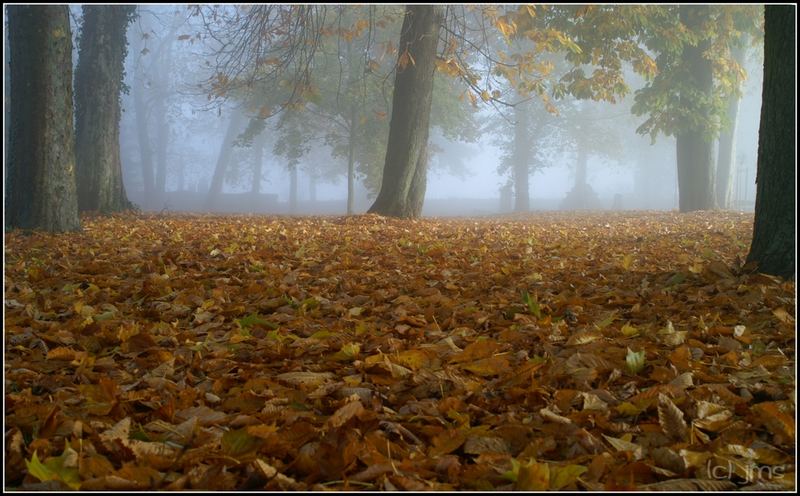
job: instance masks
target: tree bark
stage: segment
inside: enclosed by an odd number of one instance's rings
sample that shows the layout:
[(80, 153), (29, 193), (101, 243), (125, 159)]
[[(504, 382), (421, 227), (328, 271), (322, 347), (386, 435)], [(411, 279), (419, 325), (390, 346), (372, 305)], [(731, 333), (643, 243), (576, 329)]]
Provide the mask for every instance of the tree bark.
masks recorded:
[[(740, 95), (733, 94), (728, 97), (727, 114), (729, 126), (720, 134), (718, 146), (716, 176), (716, 201), (718, 208), (729, 209), (731, 205), (732, 193), (732, 178), (734, 167), (736, 136)], [(743, 45), (731, 47), (732, 57), (738, 63), (744, 66), (745, 45), (742, 39)]]
[(229, 163), (234, 140), (238, 136), (245, 121), (245, 117), (242, 111), (238, 109), (233, 109), (229, 122), (227, 130), (220, 148), (214, 172), (210, 186), (206, 203), (206, 208), (210, 210), (214, 208), (217, 200), (222, 191), (226, 172)]
[(57, 232), (80, 230), (75, 175), (72, 75), (72, 48), (68, 6), (11, 5), (7, 7), (11, 61), (11, 114), (13, 118), (10, 131), (7, 173), (6, 226)]
[[(679, 190), (679, 208), (681, 212), (714, 209), (713, 178), (713, 142), (707, 129), (693, 125), (687, 120), (682, 132), (676, 134), (676, 147)], [(685, 45), (683, 49), (682, 60), (688, 80), (684, 83), (689, 87), (680, 94), (681, 105), (690, 112), (697, 112), (692, 102), (697, 100), (697, 95), (703, 95), (710, 100), (713, 90), (712, 62), (704, 58), (703, 54), (708, 48), (708, 41), (701, 41), (696, 45)], [(681, 5), (679, 9), (681, 22), (690, 30), (697, 31), (709, 17), (709, 5)]]
[(764, 76), (759, 136), (754, 234), (747, 262), (757, 262), (759, 272), (790, 278), (795, 276), (796, 176), (795, 122), (796, 100), (795, 88), (796, 52), (795, 28), (796, 6), (786, 5), (766, 5), (765, 10), (764, 62)]
[(417, 162), (406, 202), (408, 215), (405, 216), (412, 218), (417, 218), (421, 216), (426, 188), (427, 182), (428, 154), (427, 145), (422, 151)]
[[(418, 170), (419, 165), (426, 169), (431, 105), (433, 92), (435, 62), (442, 7), (431, 5), (408, 5), (406, 10), (399, 43), (399, 60), (395, 80), (389, 136), (380, 192), (368, 212), (397, 217), (419, 217), (424, 196), (426, 183), (424, 176), (426, 170)], [(400, 61), (408, 61), (403, 68)]]
[(132, 206), (127, 198), (123, 184), (120, 155), (119, 125), (121, 116), (120, 95), (124, 73), (124, 61), (127, 50), (126, 31), (135, 7), (131, 6), (94, 6), (84, 5), (84, 21), (80, 39), (79, 58), (75, 76), (76, 132), (76, 166), (78, 203), (80, 211), (97, 210), (105, 213), (126, 210)]

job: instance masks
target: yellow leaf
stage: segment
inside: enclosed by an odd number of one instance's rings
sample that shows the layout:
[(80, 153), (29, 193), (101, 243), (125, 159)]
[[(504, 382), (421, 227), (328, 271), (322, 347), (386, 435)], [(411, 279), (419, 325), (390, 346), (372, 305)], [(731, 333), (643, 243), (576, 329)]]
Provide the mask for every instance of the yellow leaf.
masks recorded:
[(520, 465), (516, 481), (514, 485), (514, 490), (533, 491), (547, 491), (550, 487), (550, 466), (546, 463), (537, 463), (534, 459), (528, 463)]
[(487, 101), (491, 100), (491, 96), (488, 91), (484, 90), (481, 93), (481, 97), (483, 101), (487, 102)]
[(624, 324), (621, 330), (622, 334), (628, 337), (634, 336), (638, 334), (639, 330), (635, 327), (628, 324)]
[(510, 365), (507, 359), (503, 356), (495, 356), (476, 361), (472, 363), (462, 366), (462, 368), (480, 376), (489, 376), (498, 375), (509, 370)]
[(575, 482), (582, 474), (588, 470), (585, 466), (572, 464), (561, 467), (551, 467), (550, 480), (550, 490), (559, 490)]
[(632, 254), (628, 254), (623, 256), (621, 264), (624, 270), (629, 271), (633, 263), (634, 259), (634, 258)]
[(347, 343), (336, 353), (330, 358), (337, 361), (351, 361), (357, 358), (360, 351), (360, 343)]

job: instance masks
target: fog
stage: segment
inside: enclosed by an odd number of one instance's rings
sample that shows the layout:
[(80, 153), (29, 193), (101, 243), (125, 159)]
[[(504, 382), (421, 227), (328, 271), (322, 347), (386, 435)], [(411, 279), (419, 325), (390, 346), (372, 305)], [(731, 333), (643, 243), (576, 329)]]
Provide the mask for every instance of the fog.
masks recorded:
[[(220, 46), (208, 33), (202, 16), (189, 16), (186, 6), (149, 5), (140, 8), (140, 16), (129, 27), (125, 83), (130, 91), (122, 95), (121, 154), (126, 193), (144, 211), (252, 212), (278, 214), (344, 214), (347, 210), (347, 153), (343, 151), (340, 132), (322, 116), (326, 98), (341, 98), (342, 68), (319, 63), (310, 79), (320, 89), (291, 120), (284, 109), (260, 122), (264, 132), (253, 131), (256, 116), (274, 111), (281, 103), (260, 101), (280, 91), (261, 88), (252, 95), (232, 92), (220, 98), (213, 97), (214, 53)], [(529, 179), (529, 211), (572, 209), (672, 210), (678, 208), (675, 138), (661, 134), (654, 141), (635, 132), (647, 117), (630, 114), (635, 93), (645, 82), (627, 68), (630, 95), (615, 104), (570, 98), (552, 100), (558, 115), (546, 114), (540, 101), (531, 103), (532, 112), (542, 115), (544, 129), (558, 129), (536, 144)], [(458, 88), (459, 82), (437, 74), (430, 141), (431, 151), (423, 216), (493, 215), (513, 212), (512, 169), (502, 167), (505, 147), (513, 135), (514, 110), (478, 103), (477, 108), (454, 97), (436, 108), (444, 86)], [(751, 212), (754, 206), (756, 157), (761, 102), (762, 56), (760, 48), (747, 51), (744, 67), (748, 75), (742, 92), (736, 129), (731, 208)], [(375, 103), (364, 104), (363, 110), (369, 119), (355, 165), (354, 213), (365, 213), (378, 192), (385, 148), (379, 146), (388, 132), (389, 114), (378, 120), (380, 100), (390, 109), (395, 54), (387, 57), (376, 71), (383, 82)], [(576, 186), (577, 164), (581, 155), (585, 157), (585, 181), (593, 192), (592, 199), (576, 203), (568, 198)], [(221, 191), (212, 202), (215, 169), (220, 161), (227, 133), (234, 137)], [(236, 130), (228, 129), (239, 111), (245, 114)], [(73, 22), (80, 23), (80, 6), (72, 6)], [(258, 160), (261, 164), (261, 181), (253, 181)], [(145, 179), (144, 163), (150, 163), (153, 178)], [(398, 32), (387, 27), (386, 38), (396, 38)], [(295, 170), (296, 196), (292, 199), (293, 166)], [(152, 192), (144, 191), (147, 179), (155, 186)]]

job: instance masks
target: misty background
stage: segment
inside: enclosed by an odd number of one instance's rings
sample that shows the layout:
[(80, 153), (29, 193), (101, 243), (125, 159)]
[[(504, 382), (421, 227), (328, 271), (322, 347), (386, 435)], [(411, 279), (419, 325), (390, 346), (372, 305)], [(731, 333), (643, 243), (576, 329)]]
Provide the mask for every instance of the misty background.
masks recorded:
[[(209, 98), (208, 88), (200, 85), (211, 76), (212, 61), (200, 18), (187, 16), (187, 8), (164, 5), (140, 6), (139, 16), (128, 29), (128, 53), (125, 64), (127, 93), (122, 95), (123, 112), (120, 127), (121, 153), (124, 181), (128, 197), (144, 211), (182, 211), (249, 212), (283, 214), (345, 214), (347, 191), (347, 162), (333, 153), (333, 145), (320, 138), (293, 144), (303, 151), (300, 157), (287, 158), (285, 136), (282, 153), (278, 144), (279, 126), (287, 127), (278, 114), (267, 119), (258, 153), (251, 146), (233, 146), (220, 200), (210, 206), (206, 200), (236, 102), (217, 103)], [(644, 83), (631, 71), (627, 72), (631, 93), (619, 104), (583, 101), (575, 112), (576, 100), (569, 98), (553, 102), (559, 113), (549, 125), (561, 131), (537, 147), (536, 165), (529, 176), (530, 210), (576, 209), (671, 210), (678, 208), (677, 179), (674, 138), (660, 135), (652, 145), (650, 137), (638, 135), (635, 130), (646, 118), (633, 116), (630, 111), (634, 92)], [(502, 112), (480, 103), (475, 111), (466, 98), (462, 103), (474, 126), (471, 141), (455, 140), (434, 126), (430, 132), (435, 151), (430, 161), (423, 215), (484, 215), (512, 212), (510, 170), (501, 166), (513, 112)], [(736, 133), (731, 209), (751, 212), (754, 207), (758, 130), (760, 115), (763, 54), (760, 49), (749, 49), (743, 64), (748, 76), (742, 91)], [(566, 200), (575, 183), (578, 150), (565, 136), (570, 134), (587, 139), (586, 181), (597, 195), (590, 201), (574, 204)], [(143, 191), (142, 136), (147, 136), (147, 152), (154, 163), (164, 162), (163, 195), (147, 199)], [(354, 213), (365, 213), (378, 191), (367, 186), (365, 173), (356, 172)], [(571, 109), (585, 127), (588, 123), (602, 131), (596, 133), (573, 128), (564, 115)], [(296, 204), (290, 204), (291, 180), (290, 159), (296, 162)], [(261, 181), (253, 194), (252, 169), (261, 156)], [(71, 8), (74, 37), (82, 17), (80, 4)], [(301, 128), (321, 120), (307, 113), (306, 122), (294, 123)], [(435, 100), (432, 119), (436, 119), (437, 106)], [(381, 169), (382, 161), (370, 165)]]

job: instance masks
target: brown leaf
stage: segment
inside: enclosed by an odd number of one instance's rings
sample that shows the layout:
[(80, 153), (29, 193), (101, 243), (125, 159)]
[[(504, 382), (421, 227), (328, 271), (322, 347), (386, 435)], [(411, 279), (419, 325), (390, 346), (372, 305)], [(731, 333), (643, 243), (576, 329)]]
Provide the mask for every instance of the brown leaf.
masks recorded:
[(685, 440), (687, 433), (687, 425), (683, 417), (683, 412), (665, 395), (660, 393), (658, 396), (658, 419), (664, 433), (670, 437), (679, 440)]

